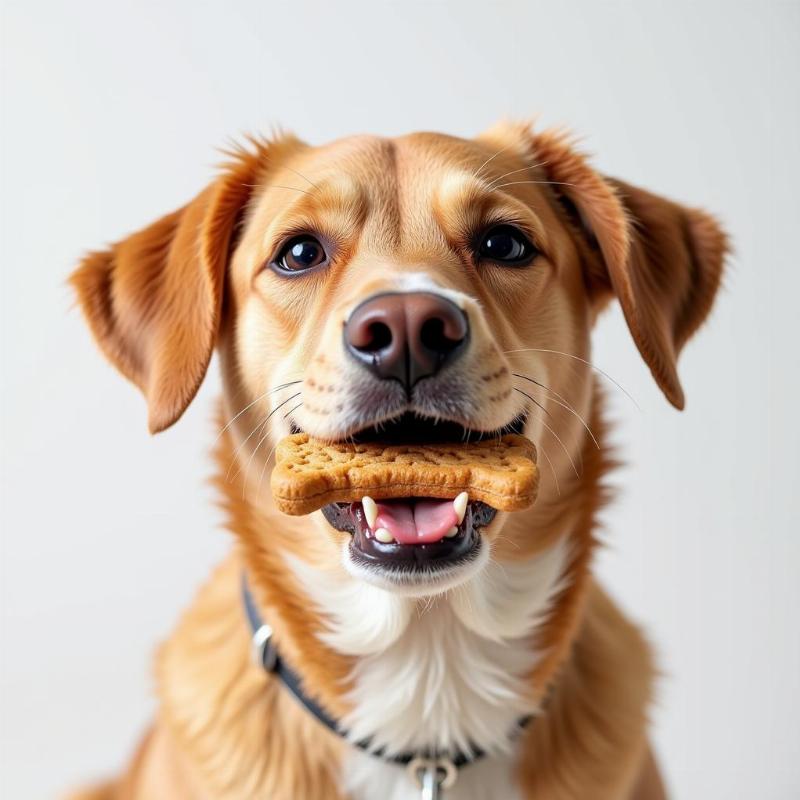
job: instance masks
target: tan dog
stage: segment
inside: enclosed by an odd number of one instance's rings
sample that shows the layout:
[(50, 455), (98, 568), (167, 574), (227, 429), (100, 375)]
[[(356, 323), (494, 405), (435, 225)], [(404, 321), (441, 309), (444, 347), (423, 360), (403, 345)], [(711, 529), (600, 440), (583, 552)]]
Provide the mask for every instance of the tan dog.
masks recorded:
[[(104, 798), (418, 798), (431, 773), (446, 798), (659, 798), (664, 794), (646, 740), (654, 670), (648, 646), (589, 576), (596, 514), (606, 497), (602, 479), (608, 469), (600, 395), (588, 362), (592, 323), (611, 298), (618, 298), (636, 344), (665, 395), (679, 409), (685, 401), (675, 368), (678, 351), (708, 315), (720, 280), (727, 242), (716, 222), (702, 211), (688, 209), (597, 173), (563, 135), (505, 124), (471, 141), (431, 133), (388, 139), (363, 136), (313, 148), (289, 136), (234, 153), (218, 179), (189, 204), (106, 251), (90, 254), (71, 278), (90, 326), (104, 353), (146, 396), (152, 433), (172, 425), (191, 402), (216, 346), (225, 380), (218, 480), (237, 545), (199, 594), (158, 657), (159, 714), (131, 766), (120, 779), (85, 796)], [(333, 512), (291, 518), (276, 511), (268, 488), (272, 451), (278, 439), (297, 429), (325, 439), (482, 439), (503, 430), (522, 432), (536, 443), (542, 460), (539, 499), (529, 511), (495, 514), (472, 503), (472, 529), (453, 538), (410, 543), (393, 527), (389, 546), (366, 555)], [(300, 678), (303, 692), (340, 725), (334, 733), (302, 706), (281, 679), (251, 661), (251, 629), (243, 609), (241, 586), (245, 574), (260, 618), (269, 622), (280, 657)], [(399, 753), (441, 759), (411, 770), (390, 760)], [(401, 510), (422, 535), (420, 502), (411, 497)]]

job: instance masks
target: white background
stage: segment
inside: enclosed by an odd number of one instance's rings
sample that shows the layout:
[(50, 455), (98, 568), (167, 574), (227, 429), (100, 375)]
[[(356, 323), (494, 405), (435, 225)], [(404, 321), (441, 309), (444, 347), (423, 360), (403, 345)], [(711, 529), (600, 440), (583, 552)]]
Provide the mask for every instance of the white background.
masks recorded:
[(582, 134), (602, 170), (720, 214), (737, 248), (712, 320), (686, 351), (680, 366), (689, 408), (679, 415), (658, 394), (615, 309), (597, 330), (595, 361), (634, 395), (642, 412), (611, 387), (616, 442), (629, 465), (615, 476), (623, 492), (607, 514), (599, 574), (656, 645), (664, 672), (654, 713), (654, 738), (669, 783), (678, 798), (800, 798), (800, 722), (798, 466), (798, 189), (800, 5), (714, 5), (497, 2), (348, 4), (43, 2), (2, 3), (2, 228), (2, 784), (4, 798), (40, 798), (120, 767), (153, 711), (149, 657), (229, 543), (207, 487), (216, 369), (180, 425), (157, 438), (147, 436), (143, 399), (98, 357), (63, 282), (82, 251), (118, 238), (183, 203), (207, 181), (227, 139), (279, 124), (316, 143), (358, 131), (392, 134), (424, 128), (471, 136), (505, 115), (566, 124)]

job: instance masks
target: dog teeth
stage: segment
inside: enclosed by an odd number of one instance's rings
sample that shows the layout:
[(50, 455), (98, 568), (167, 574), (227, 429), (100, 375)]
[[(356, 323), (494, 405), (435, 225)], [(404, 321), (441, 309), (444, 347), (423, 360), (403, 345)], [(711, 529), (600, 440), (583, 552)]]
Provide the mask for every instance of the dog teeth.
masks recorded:
[(361, 501), (366, 521), (370, 529), (374, 528), (378, 513), (377, 503), (369, 496), (364, 496)]
[(456, 526), (452, 526), (445, 534), (446, 538), (452, 538), (456, 536), (458, 532), (458, 528)]
[(391, 533), (387, 529), (383, 528), (378, 528), (374, 533), (376, 540), (383, 543), (390, 543), (394, 541), (394, 538)]
[(468, 502), (468, 492), (462, 492), (454, 499), (453, 504), (457, 517), (459, 526), (463, 522)]

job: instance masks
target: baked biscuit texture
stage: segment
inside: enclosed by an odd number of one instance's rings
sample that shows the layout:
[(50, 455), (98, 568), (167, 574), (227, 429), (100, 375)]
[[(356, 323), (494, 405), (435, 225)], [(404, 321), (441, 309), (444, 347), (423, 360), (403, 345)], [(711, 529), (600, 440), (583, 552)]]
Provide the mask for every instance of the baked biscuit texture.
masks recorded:
[(308, 514), (330, 503), (360, 501), (365, 494), (376, 500), (407, 497), (453, 498), (463, 491), (468, 492), (470, 500), (479, 500), (499, 510), (516, 511), (529, 507), (535, 500), (538, 484), (535, 446), (525, 437), (514, 434), (474, 443), (412, 444), (350, 443), (325, 443), (302, 433), (285, 437), (276, 448), (276, 463), (271, 480), (272, 493), (278, 510), (291, 515)]

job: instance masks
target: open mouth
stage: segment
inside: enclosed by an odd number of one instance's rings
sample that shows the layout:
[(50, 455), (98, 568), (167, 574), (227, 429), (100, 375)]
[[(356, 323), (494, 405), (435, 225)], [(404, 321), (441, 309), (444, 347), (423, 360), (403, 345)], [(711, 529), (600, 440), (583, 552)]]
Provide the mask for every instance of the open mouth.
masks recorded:
[[(334, 502), (323, 507), (321, 511), (332, 528), (352, 534), (349, 549), (352, 561), (364, 567), (383, 568), (398, 573), (423, 572), (427, 574), (466, 564), (476, 559), (481, 549), (481, 530), (492, 522), (497, 512), (493, 507), (477, 500), (471, 500), (465, 491), (452, 498), (411, 497), (377, 501), (366, 495), (359, 501), (346, 503)], [(362, 429), (348, 438), (357, 443), (363, 442), (412, 443), (475, 442), (523, 431), (526, 419), (522, 414), (501, 429), (486, 431), (469, 429), (457, 423), (404, 414), (394, 420)]]
[(361, 502), (329, 504), (322, 509), (323, 514), (334, 529), (351, 533), (350, 551), (354, 561), (364, 566), (383, 566), (406, 572), (420, 570), (429, 572), (465, 563), (474, 559), (480, 548), (480, 529), (490, 524), (496, 514), (495, 509), (479, 501), (469, 501), (467, 493), (463, 492), (452, 500), (428, 498), (407, 498), (377, 502), (366, 496)]
[[(490, 430), (482, 430), (465, 426), (454, 421), (440, 420), (407, 412), (393, 419), (364, 427), (348, 435), (347, 440), (356, 443), (379, 441), (390, 443), (413, 443), (478, 442), (514, 433), (523, 433), (527, 418), (526, 413), (521, 413), (503, 427)], [(301, 433), (302, 429), (289, 419), (291, 433)]]

